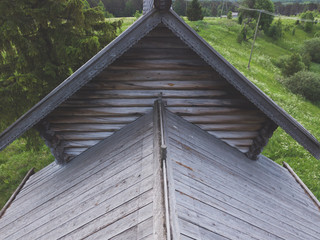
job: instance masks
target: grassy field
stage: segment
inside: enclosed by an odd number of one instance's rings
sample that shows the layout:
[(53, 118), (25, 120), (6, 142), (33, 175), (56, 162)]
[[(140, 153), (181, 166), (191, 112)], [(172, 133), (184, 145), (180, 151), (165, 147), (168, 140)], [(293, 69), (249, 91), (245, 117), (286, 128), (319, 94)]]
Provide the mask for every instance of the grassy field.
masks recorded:
[[(279, 83), (280, 73), (279, 69), (274, 66), (272, 62), (281, 56), (290, 54), (298, 50), (303, 41), (312, 37), (314, 33), (306, 34), (303, 30), (298, 27), (295, 28), (295, 35), (292, 35), (294, 26), (294, 21), (284, 20), (283, 23), (287, 29), (282, 40), (275, 41), (259, 33), (255, 46), (250, 70), (247, 69), (251, 46), (251, 42), (245, 42), (241, 44), (236, 42), (237, 35), (240, 30), (240, 25), (234, 20), (215, 18), (205, 18), (205, 21), (191, 22), (186, 21), (224, 57), (249, 79), (298, 121), (318, 139), (320, 139), (320, 104), (317, 106), (307, 101), (302, 97), (293, 94), (288, 91)], [(290, 165), (309, 188), (320, 200), (320, 162), (313, 157), (302, 147), (286, 133), (282, 129), (278, 129), (270, 140), (268, 146), (264, 149), (263, 154), (280, 164), (285, 161)], [(24, 140), (17, 140), (6, 149), (0, 153), (0, 208), (15, 189), (25, 174), (32, 167), (36, 167), (36, 171), (54, 160), (45, 146), (38, 152), (27, 151)], [(121, 32), (133, 23), (137, 18), (123, 18), (123, 25)], [(320, 73), (320, 64), (311, 64), (311, 70)], [(320, 31), (320, 24), (317, 24), (315, 31)]]

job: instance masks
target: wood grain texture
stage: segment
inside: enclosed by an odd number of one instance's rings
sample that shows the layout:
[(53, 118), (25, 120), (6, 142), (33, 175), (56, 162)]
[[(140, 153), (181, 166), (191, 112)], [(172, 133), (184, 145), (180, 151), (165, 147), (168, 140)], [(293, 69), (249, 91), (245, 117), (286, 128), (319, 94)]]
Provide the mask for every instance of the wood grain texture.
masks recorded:
[[(158, 223), (161, 212), (161, 201), (159, 201), (159, 180), (155, 181), (160, 175), (159, 170), (159, 158), (156, 165), (153, 153), (154, 142), (153, 113), (151, 112), (88, 150), (66, 165), (56, 169), (57, 164), (49, 165), (46, 171), (42, 170), (39, 174), (34, 177), (15, 202), (0, 223), (1, 238), (8, 239), (101, 239), (154, 239), (154, 236), (162, 236), (159, 232), (159, 228), (163, 227), (163, 223)], [(155, 223), (159, 224), (156, 232)], [(158, 206), (154, 208), (156, 200)]]
[[(161, 95), (169, 110), (196, 124), (242, 152), (251, 152), (260, 147), (250, 148), (253, 144), (262, 141), (252, 141), (259, 138), (259, 133), (267, 119), (265, 115), (252, 104), (218, 73), (189, 48), (165, 26), (159, 26), (152, 31), (125, 53), (61, 105), (46, 118), (50, 127), (46, 132), (54, 133), (47, 142), (55, 141), (52, 145), (53, 153), (60, 162), (71, 159), (96, 143), (130, 122), (145, 114), (152, 109), (154, 101)], [(236, 139), (242, 140), (236, 143)]]
[(319, 239), (320, 227), (320, 214), (310, 199), (286, 171), (280, 166), (266, 158), (262, 157), (256, 161), (252, 161), (217, 138), (168, 111), (167, 116), (169, 141), (168, 146), (168, 159), (171, 163), (173, 176), (172, 185), (175, 189), (174, 196), (176, 200), (176, 210), (179, 221), (181, 239), (271, 239)]

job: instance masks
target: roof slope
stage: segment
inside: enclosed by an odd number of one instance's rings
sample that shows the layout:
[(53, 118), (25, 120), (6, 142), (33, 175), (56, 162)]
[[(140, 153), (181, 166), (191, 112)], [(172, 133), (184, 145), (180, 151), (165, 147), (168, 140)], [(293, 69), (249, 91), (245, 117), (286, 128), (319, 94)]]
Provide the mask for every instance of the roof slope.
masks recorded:
[[(317, 158), (320, 158), (320, 143), (304, 128), (295, 120), (277, 105), (239, 72), (190, 28), (172, 11), (161, 11), (154, 9), (147, 13), (122, 34), (60, 85), (41, 101), (6, 130), (0, 137), (0, 149), (3, 148), (50, 113), (64, 101), (71, 96), (113, 62), (159, 24), (162, 23), (166, 26), (210, 66), (247, 98), (251, 102), (265, 114), (268, 118), (281, 127)], [(266, 143), (267, 139), (262, 138), (262, 145)]]
[(252, 161), (223, 142), (194, 125), (167, 111), (165, 124), (167, 129), (167, 148), (168, 180), (171, 187), (169, 199), (175, 199), (171, 203), (174, 231), (174, 235), (177, 240), (179, 236), (194, 239), (262, 239), (266, 240), (285, 239), (320, 239), (320, 211), (314, 203), (286, 169), (263, 156), (256, 161)]
[(54, 163), (32, 176), (11, 206), (0, 221), (1, 239), (82, 239), (86, 237), (93, 239), (134, 239), (151, 238), (157, 232), (156, 223), (160, 222), (161, 216), (155, 211), (157, 202), (162, 198), (157, 197), (161, 192), (156, 185), (157, 165), (154, 160), (153, 133), (153, 116), (152, 111), (100, 143), (75, 159), (67, 165), (63, 166)]

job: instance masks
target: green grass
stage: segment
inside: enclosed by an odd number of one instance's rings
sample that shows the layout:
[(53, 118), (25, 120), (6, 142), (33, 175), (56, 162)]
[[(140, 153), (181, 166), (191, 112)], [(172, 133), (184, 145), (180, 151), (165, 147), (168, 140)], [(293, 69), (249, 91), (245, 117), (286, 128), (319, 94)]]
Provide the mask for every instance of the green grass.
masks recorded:
[[(287, 29), (282, 40), (275, 41), (259, 33), (254, 49), (250, 70), (247, 69), (248, 61), (250, 54), (251, 46), (251, 42), (247, 42), (240, 44), (236, 42), (237, 35), (240, 30), (240, 25), (234, 20), (215, 18), (205, 18), (205, 20), (196, 22), (187, 22), (192, 27), (223, 56), (250, 80), (255, 84), (279, 105), (297, 120), (318, 139), (320, 139), (320, 104), (317, 106), (307, 101), (302, 97), (293, 94), (284, 88), (277, 80), (280, 76), (280, 71), (271, 63), (281, 56), (290, 54), (294, 51), (298, 51), (304, 40), (312, 37), (313, 33), (307, 34), (298, 26), (293, 36), (290, 27), (294, 27), (294, 21), (285, 20), (283, 25), (288, 25)], [(290, 165), (309, 188), (320, 200), (320, 162), (313, 157), (309, 153), (287, 134), (281, 129), (277, 129), (266, 148), (264, 149), (263, 154), (280, 164), (285, 161)], [(18, 185), (27, 171), (32, 167), (36, 167), (37, 170), (47, 165), (53, 158), (45, 146), (38, 152), (26, 151), (24, 140), (17, 140), (6, 149), (0, 153), (0, 189), (1, 193), (0, 202), (0, 206), (4, 204), (6, 200)], [(119, 33), (123, 31), (133, 23), (137, 18), (123, 18), (123, 25)], [(311, 64), (311, 70), (320, 73), (320, 64)], [(320, 31), (320, 24), (317, 24), (315, 31)]]
[[(289, 55), (294, 51), (298, 51), (303, 41), (312, 37), (313, 33), (307, 34), (301, 29), (297, 28), (294, 35), (289, 31), (285, 32), (283, 39), (274, 41), (263, 35), (258, 36), (254, 49), (250, 70), (247, 69), (248, 60), (250, 55), (251, 46), (251, 42), (244, 43), (240, 44), (236, 42), (236, 38), (237, 34), (240, 30), (240, 26), (234, 20), (230, 20), (217, 18), (207, 18), (201, 22), (191, 22), (185, 21), (191, 26), (223, 56), (250, 80), (255, 84), (271, 98), (281, 107), (297, 120), (318, 139), (320, 139), (320, 108), (301, 97), (293, 94), (284, 88), (277, 80), (280, 75), (280, 71), (271, 62), (284, 55)], [(320, 200), (320, 161), (317, 160), (293, 139), (281, 129), (278, 128), (262, 153), (281, 165), (283, 160), (288, 163), (316, 196)], [(311, 64), (311, 70), (320, 73), (320, 64)], [(319, 31), (319, 26), (316, 27), (315, 31)]]

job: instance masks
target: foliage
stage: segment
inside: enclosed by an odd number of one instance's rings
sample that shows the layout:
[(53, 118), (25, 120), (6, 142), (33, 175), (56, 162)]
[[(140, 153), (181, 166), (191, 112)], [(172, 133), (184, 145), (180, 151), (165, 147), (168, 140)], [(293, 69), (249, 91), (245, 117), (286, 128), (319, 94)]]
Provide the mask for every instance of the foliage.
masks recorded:
[(320, 38), (314, 38), (304, 41), (302, 48), (303, 55), (304, 54), (308, 55), (311, 57), (311, 61), (318, 63), (320, 63)]
[(142, 12), (141, 12), (138, 10), (137, 9), (133, 16), (137, 19), (142, 16)]
[[(313, 21), (314, 19), (313, 12), (311, 11), (307, 11), (303, 13), (302, 12), (301, 17), (302, 19), (309, 20)], [(313, 28), (314, 23), (312, 22), (304, 22), (304, 28), (306, 32), (311, 32)]]
[[(241, 6), (242, 5), (249, 8), (256, 9), (265, 10), (269, 12), (274, 12), (274, 5), (272, 1), (270, 0), (244, 0), (241, 2)], [(240, 25), (246, 18), (258, 20), (259, 13), (256, 11), (250, 11), (242, 9), (239, 9), (239, 21)], [(272, 22), (274, 17), (272, 15), (261, 13), (261, 16), (259, 24), (259, 28), (265, 31), (267, 31)]]
[(0, 43), (0, 109), (1, 123), (0, 130), (5, 128), (24, 112), (30, 108), (86, 61), (114, 38), (117, 30), (121, 25), (121, 21), (110, 23), (105, 21), (104, 15), (99, 7), (90, 8), (81, 0), (49, 0), (45, 1), (37, 0), (30, 1), (26, 0), (17, 1), (3, 0), (0, 3), (0, 30), (1, 34)]
[[(0, 159), (0, 208), (4, 205), (11, 195), (15, 190), (22, 180), (27, 172), (33, 167), (34, 167), (37, 172), (39, 170), (53, 161), (53, 157), (50, 156), (50, 152), (43, 144), (38, 151), (30, 150), (26, 147), (26, 142), (23, 138), (19, 140), (17, 140), (0, 153)], [(10, 161), (7, 160), (10, 159)]]
[(278, 61), (276, 62), (276, 66), (280, 68), (282, 75), (286, 77), (291, 76), (296, 73), (305, 69), (305, 66), (300, 55), (298, 53), (294, 53), (290, 56), (286, 56), (280, 57)]
[(189, 21), (196, 21), (201, 20), (203, 19), (202, 10), (200, 3), (199, 4), (198, 0), (192, 0), (191, 4), (188, 6), (187, 11), (187, 17)]
[(275, 40), (277, 40), (281, 38), (283, 34), (283, 28), (281, 19), (279, 19), (275, 21), (274, 20), (270, 27), (266, 33), (267, 35)]
[(307, 99), (314, 102), (320, 102), (320, 74), (314, 73), (312, 72), (302, 71), (296, 73), (292, 76), (288, 78), (283, 79), (283, 84), (291, 91), (296, 94), (299, 94), (303, 96)]
[(186, 1), (182, 0), (175, 0), (172, 5), (173, 8), (176, 13), (181, 16), (185, 16), (186, 14)]
[(228, 19), (232, 19), (232, 12), (230, 10), (227, 15), (227, 17)]
[(256, 21), (253, 19), (246, 18), (244, 21), (240, 31), (238, 35), (237, 36), (237, 42), (240, 43), (244, 41), (248, 41), (249, 39), (253, 38), (254, 33), (256, 25)]

